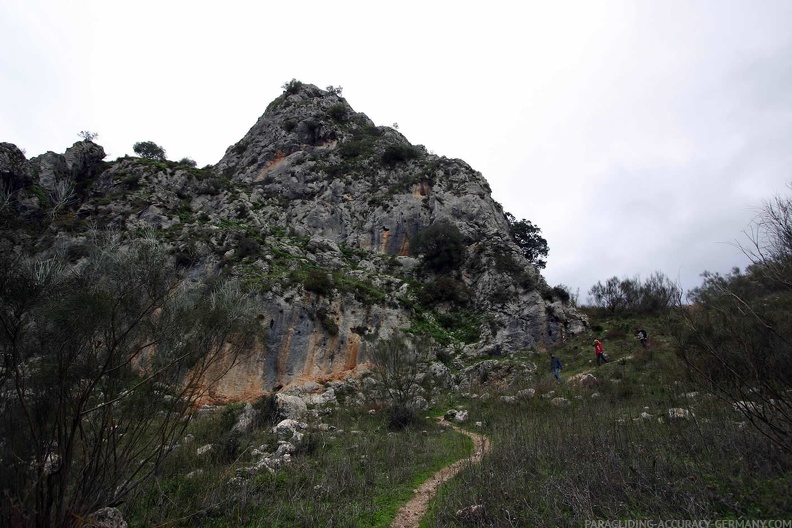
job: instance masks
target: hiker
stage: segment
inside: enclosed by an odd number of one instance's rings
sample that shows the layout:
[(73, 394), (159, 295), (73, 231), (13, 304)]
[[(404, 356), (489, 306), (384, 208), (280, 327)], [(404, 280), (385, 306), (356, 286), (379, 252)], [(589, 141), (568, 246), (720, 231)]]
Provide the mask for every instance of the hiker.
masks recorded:
[(554, 375), (557, 383), (561, 384), (560, 372), (563, 368), (562, 362), (553, 354), (551, 354), (551, 363), (550, 367), (551, 371)]
[(637, 336), (640, 341), (643, 348), (648, 348), (648, 335), (644, 328), (640, 328), (637, 333)]
[(594, 339), (594, 347), (597, 360), (597, 364), (598, 366), (603, 362), (607, 363), (608, 361), (606, 356), (605, 356), (602, 343), (598, 340)]

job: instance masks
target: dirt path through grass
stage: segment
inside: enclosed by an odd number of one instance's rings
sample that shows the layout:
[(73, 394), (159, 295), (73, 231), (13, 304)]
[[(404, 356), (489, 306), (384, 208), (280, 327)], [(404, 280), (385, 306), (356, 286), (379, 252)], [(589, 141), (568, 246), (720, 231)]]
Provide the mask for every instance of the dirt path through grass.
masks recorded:
[(429, 478), (415, 491), (412, 499), (401, 508), (391, 525), (391, 528), (418, 528), (421, 520), (428, 508), (429, 501), (436, 495), (441, 484), (454, 476), (468, 463), (479, 463), (485, 454), (491, 450), (491, 443), (488, 437), (461, 429), (441, 419), (441, 425), (452, 427), (457, 431), (470, 437), (474, 442), (474, 453), (469, 457), (458, 461), (438, 471)]

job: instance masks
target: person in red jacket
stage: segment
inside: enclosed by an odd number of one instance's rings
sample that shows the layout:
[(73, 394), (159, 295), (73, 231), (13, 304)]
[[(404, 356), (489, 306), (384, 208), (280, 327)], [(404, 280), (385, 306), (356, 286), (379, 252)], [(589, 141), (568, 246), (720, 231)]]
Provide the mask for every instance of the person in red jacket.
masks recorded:
[(598, 367), (602, 362), (608, 362), (607, 358), (604, 354), (603, 346), (601, 342), (595, 339), (594, 344), (594, 348), (597, 360)]

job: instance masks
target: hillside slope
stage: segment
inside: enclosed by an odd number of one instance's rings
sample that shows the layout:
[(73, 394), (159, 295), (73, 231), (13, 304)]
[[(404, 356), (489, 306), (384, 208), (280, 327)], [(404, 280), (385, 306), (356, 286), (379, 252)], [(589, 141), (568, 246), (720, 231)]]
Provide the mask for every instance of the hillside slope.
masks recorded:
[[(0, 175), (4, 192), (0, 245), (4, 251), (45, 255), (61, 250), (77, 263), (89, 232), (96, 229), (156, 237), (169, 247), (174, 260), (192, 281), (225, 274), (238, 277), (257, 293), (259, 318), (267, 334), (246, 361), (236, 366), (214, 390), (218, 400), (250, 399), (276, 387), (345, 379), (367, 363), (371, 344), (401, 328), (433, 341), (440, 351), (471, 360), (543, 348), (585, 330), (586, 319), (557, 298), (536, 269), (524, 257), (511, 238), (503, 207), (492, 199), (486, 179), (462, 161), (428, 153), (391, 128), (375, 126), (366, 115), (355, 112), (339, 93), (292, 81), (239, 143), (230, 147), (218, 164), (200, 169), (168, 161), (127, 157), (105, 163), (102, 147), (90, 141), (78, 142), (63, 155), (50, 152), (27, 160), (15, 145), (0, 143)], [(412, 243), (432, 225), (460, 233), (463, 244), (451, 269), (431, 268), (414, 250)], [(435, 242), (443, 244), (443, 230)]]

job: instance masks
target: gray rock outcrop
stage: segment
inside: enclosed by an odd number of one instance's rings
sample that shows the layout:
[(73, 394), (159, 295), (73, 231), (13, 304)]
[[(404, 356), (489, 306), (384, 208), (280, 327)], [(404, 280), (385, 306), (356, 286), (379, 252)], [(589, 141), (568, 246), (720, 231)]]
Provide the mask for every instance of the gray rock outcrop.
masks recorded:
[(10, 143), (0, 143), (0, 188), (9, 192), (15, 192), (32, 184), (33, 182), (33, 173), (23, 153), (17, 146)]
[[(56, 234), (40, 240), (30, 237), (29, 251), (49, 251), (44, 242), (69, 250), (80, 247), (88, 229), (95, 227), (131, 232), (143, 231), (162, 240), (191, 281), (223, 274), (235, 275), (256, 291), (258, 311), (265, 336), (242, 361), (226, 365), (228, 372), (211, 394), (218, 401), (251, 400), (265, 393), (311, 382), (334, 383), (360, 375), (370, 363), (372, 346), (397, 332), (410, 329), (447, 355), (480, 362), (455, 376), (441, 363), (432, 364), (427, 373), (436, 387), (454, 386), (466, 392), (479, 383), (503, 383), (531, 373), (535, 366), (489, 363), (490, 358), (504, 358), (516, 352), (548, 348), (585, 329), (587, 322), (574, 308), (560, 301), (512, 239), (505, 211), (493, 198), (484, 176), (461, 160), (434, 155), (390, 127), (378, 127), (365, 115), (357, 112), (335, 91), (325, 91), (311, 85), (295, 83), (271, 104), (246, 135), (227, 150), (217, 165), (200, 169), (177, 163), (127, 157), (106, 163), (104, 149), (91, 141), (78, 141), (63, 154), (49, 152), (28, 160), (14, 145), (0, 143), (0, 179), (13, 192), (16, 215), (34, 217), (45, 210), (53, 223), (40, 227)], [(429, 226), (450, 225), (461, 234), (463, 248), (455, 268), (444, 272), (428, 269), (413, 243)], [(335, 391), (298, 395), (317, 406), (351, 395)], [(65, 190), (75, 193), (59, 210), (52, 199)], [(0, 245), (18, 245), (24, 237), (7, 235)]]
[(307, 411), (307, 407), (304, 401), (300, 397), (282, 394), (278, 394), (276, 397), (277, 412), (279, 417), (285, 420), (298, 420), (304, 416)]

